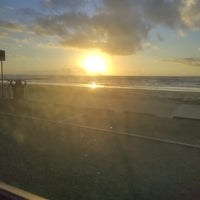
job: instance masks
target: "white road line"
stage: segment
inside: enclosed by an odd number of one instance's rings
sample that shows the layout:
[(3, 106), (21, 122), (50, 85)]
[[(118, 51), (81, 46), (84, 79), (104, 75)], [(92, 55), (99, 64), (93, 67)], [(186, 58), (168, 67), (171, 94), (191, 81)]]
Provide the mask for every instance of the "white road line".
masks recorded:
[(162, 139), (160, 138), (151, 137), (142, 135), (135, 134), (124, 132), (119, 131), (109, 130), (98, 128), (87, 126), (85, 126), (77, 124), (69, 123), (58, 121), (48, 119), (44, 118), (37, 117), (24, 115), (20, 115), (15, 113), (1, 112), (0, 113), (2, 115), (4, 115), (14, 117), (27, 119), (38, 120), (52, 123), (60, 125), (65, 125), (72, 126), (80, 128), (88, 129), (90, 130), (99, 131), (108, 134), (115, 134), (127, 136), (133, 137), (145, 140), (149, 140), (150, 141), (164, 143), (176, 145), (192, 148), (200, 149), (200, 145), (193, 144), (176, 141)]

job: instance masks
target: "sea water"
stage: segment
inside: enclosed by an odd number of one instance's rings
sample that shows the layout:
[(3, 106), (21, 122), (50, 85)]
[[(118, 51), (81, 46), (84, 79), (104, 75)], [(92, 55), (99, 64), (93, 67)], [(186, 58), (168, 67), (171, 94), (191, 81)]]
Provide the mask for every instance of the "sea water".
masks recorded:
[(177, 91), (196, 92), (200, 92), (200, 77), (189, 77), (183, 76), (185, 77), (167, 76), (65, 76), (43, 75), (20, 75), (16, 76), (16, 75), (11, 76), (10, 74), (5, 77), (6, 80), (19, 79), (27, 80), (28, 84), (51, 85), (64, 86), (64, 85), (68, 86), (89, 87), (101, 87), (108, 88), (141, 89), (150, 90)]

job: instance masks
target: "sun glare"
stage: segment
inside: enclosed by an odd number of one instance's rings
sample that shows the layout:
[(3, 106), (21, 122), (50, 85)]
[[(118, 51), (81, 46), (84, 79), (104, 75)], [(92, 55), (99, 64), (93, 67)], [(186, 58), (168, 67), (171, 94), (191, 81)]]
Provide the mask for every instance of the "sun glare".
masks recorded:
[(104, 74), (106, 71), (106, 64), (103, 58), (104, 57), (102, 57), (98, 55), (92, 55), (87, 57), (86, 57), (84, 61), (83, 60), (83, 64), (84, 68), (88, 71), (87, 72), (91, 73), (95, 73)]
[(97, 86), (95, 82), (92, 82), (90, 85), (91, 88), (95, 89)]

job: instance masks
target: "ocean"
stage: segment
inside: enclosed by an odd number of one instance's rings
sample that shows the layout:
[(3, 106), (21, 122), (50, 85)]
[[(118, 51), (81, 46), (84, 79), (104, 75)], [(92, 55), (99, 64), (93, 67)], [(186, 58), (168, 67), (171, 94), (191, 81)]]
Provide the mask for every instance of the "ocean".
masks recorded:
[(6, 75), (4, 80), (11, 80), (20, 79), (27, 80), (28, 84), (51, 85), (55, 85), (60, 86), (68, 85), (78, 87), (102, 87), (109, 88), (140, 89), (150, 90), (173, 91), (179, 91), (196, 92), (200, 92), (200, 77), (189, 77), (183, 76), (185, 77), (177, 76), (66, 76), (44, 75)]

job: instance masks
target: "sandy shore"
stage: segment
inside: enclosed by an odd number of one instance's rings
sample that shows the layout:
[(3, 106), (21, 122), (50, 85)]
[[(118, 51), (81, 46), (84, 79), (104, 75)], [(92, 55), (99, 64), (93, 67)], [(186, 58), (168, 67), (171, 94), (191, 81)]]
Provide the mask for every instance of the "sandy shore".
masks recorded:
[[(151, 113), (136, 112), (141, 101), (141, 108), (151, 108), (159, 103), (160, 109), (163, 113), (169, 110), (167, 105), (177, 105), (198, 106), (198, 94), (175, 93), (137, 90), (138, 91), (120, 90), (94, 90), (90, 88), (50, 87), (43, 86), (39, 87), (31, 86), (26, 92), (27, 99), (18, 103), (14, 101), (0, 101), (0, 108), (0, 144), (1, 168), (0, 180), (50, 199), (129, 199), (153, 199), (200, 199), (200, 148), (200, 139), (199, 135), (200, 125), (199, 120), (193, 120), (158, 116)], [(161, 140), (150, 140), (143, 137), (134, 137), (138, 135)], [(188, 100), (188, 96), (196, 99), (192, 104)], [(197, 146), (196, 147), (184, 145), (189, 144)]]
[(125, 112), (129, 111), (131, 112), (148, 114), (163, 117), (173, 118), (174, 117), (179, 117), (195, 119), (200, 119), (200, 93), (192, 92), (182, 92), (150, 90), (117, 89), (113, 88), (94, 88), (80, 87), (60, 86), (62, 87), (54, 86), (37, 86), (31, 85), (26, 88), (26, 98), (30, 100), (38, 101), (48, 103), (53, 103), (61, 105), (69, 105), (77, 107), (89, 108), (106, 109), (116, 111)]

